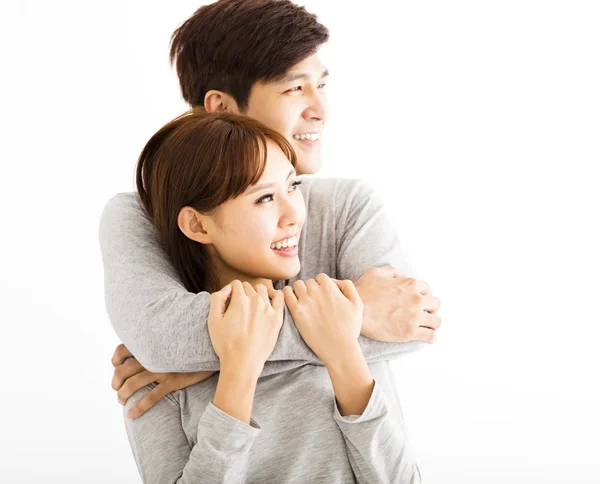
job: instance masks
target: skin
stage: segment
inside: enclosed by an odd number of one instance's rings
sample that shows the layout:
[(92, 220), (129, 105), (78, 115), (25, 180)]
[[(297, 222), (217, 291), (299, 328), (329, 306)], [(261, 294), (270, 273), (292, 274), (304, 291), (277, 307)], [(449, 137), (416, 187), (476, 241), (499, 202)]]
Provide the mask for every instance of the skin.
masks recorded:
[[(208, 326), (210, 337), (221, 364), (221, 369), (213, 403), (218, 408), (237, 419), (249, 424), (257, 382), (265, 362), (274, 349), (283, 320), (283, 292), (273, 290), (272, 280), (293, 278), (301, 270), (297, 252), (283, 257), (280, 251), (271, 248), (272, 244), (290, 236), (299, 236), (305, 217), (305, 204), (301, 193), (297, 188), (294, 167), (275, 143), (268, 141), (267, 146), (267, 160), (265, 169), (258, 182), (241, 195), (224, 203), (212, 215), (205, 215), (189, 207), (183, 207), (178, 218), (179, 227), (187, 237), (206, 246), (212, 264), (216, 266), (220, 284), (226, 286), (212, 295)], [(285, 298), (299, 330), (306, 342), (324, 362), (328, 370), (341, 414), (361, 414), (368, 404), (374, 383), (358, 342), (362, 321), (363, 304), (353, 284), (346, 280), (339, 286), (323, 273), (315, 280), (297, 281), (294, 286), (296, 294), (287, 286)], [(232, 297), (229, 306), (225, 306), (226, 297)]]
[[(321, 167), (321, 144), (323, 130), (328, 121), (329, 113), (325, 83), (327, 70), (315, 53), (289, 69), (287, 80), (277, 83), (255, 83), (251, 90), (247, 109), (242, 112), (255, 118), (284, 135), (295, 149), (298, 160), (296, 171), (298, 175), (316, 173)], [(392, 266), (368, 269), (355, 283), (355, 287), (364, 304), (361, 334), (380, 341), (399, 342), (418, 340), (435, 343), (441, 322), (438, 312), (441, 304), (439, 298), (434, 297), (428, 284), (409, 277)], [(119, 345), (114, 352), (112, 362), (115, 369), (111, 387), (118, 392), (118, 400), (122, 404), (140, 388), (154, 382), (159, 384), (129, 411), (129, 418), (137, 418), (153, 406), (168, 393), (199, 383), (215, 373), (209, 371), (190, 373), (153, 373), (146, 370), (136, 360), (124, 361), (133, 356), (124, 345)], [(208, 112), (227, 111), (242, 113), (233, 97), (221, 91), (211, 90), (206, 95), (204, 105)], [(320, 132), (321, 138), (318, 142), (308, 143), (294, 139), (293, 135), (308, 132)], [(364, 369), (355, 369), (362, 372), (364, 386)]]
[(192, 240), (206, 245), (212, 262), (220, 278), (219, 289), (235, 279), (249, 282), (253, 285), (262, 284), (272, 289), (272, 280), (284, 280), (294, 277), (300, 270), (300, 262), (297, 253), (292, 257), (283, 257), (279, 251), (271, 249), (271, 244), (292, 236), (299, 236), (304, 223), (306, 210), (302, 194), (298, 188), (298, 182), (295, 169), (279, 147), (273, 141), (267, 141), (267, 162), (264, 172), (256, 184), (248, 188), (245, 193), (224, 203), (212, 215), (204, 215), (190, 207), (184, 207), (179, 213), (178, 224), (183, 233)]
[[(298, 174), (314, 174), (321, 168), (321, 140), (309, 143), (295, 139), (292, 135), (318, 131), (321, 135), (328, 119), (329, 111), (325, 84), (328, 73), (317, 54), (313, 54), (289, 69), (284, 80), (276, 83), (256, 82), (251, 89), (247, 108), (243, 113), (255, 118), (284, 135), (293, 146), (298, 158), (296, 169)], [(221, 91), (211, 90), (205, 96), (205, 108), (211, 112), (222, 111), (241, 112), (234, 98), (228, 94)]]

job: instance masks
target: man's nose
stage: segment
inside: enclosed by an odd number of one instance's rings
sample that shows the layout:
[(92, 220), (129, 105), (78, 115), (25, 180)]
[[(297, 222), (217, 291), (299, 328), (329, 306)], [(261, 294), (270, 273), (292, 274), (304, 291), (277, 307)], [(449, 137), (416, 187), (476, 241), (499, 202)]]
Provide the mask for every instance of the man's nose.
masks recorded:
[(305, 119), (310, 120), (318, 120), (323, 123), (327, 121), (329, 109), (328, 102), (325, 94), (317, 89), (315, 89), (310, 97), (309, 104), (305, 110), (303, 114)]

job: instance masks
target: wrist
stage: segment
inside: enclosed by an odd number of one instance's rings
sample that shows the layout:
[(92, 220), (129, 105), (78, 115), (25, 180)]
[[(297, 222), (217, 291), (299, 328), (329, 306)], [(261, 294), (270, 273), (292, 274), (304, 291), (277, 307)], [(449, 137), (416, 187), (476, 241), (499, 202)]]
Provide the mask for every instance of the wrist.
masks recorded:
[(355, 372), (358, 370), (363, 371), (366, 367), (368, 372), (368, 366), (358, 340), (342, 349), (338, 352), (335, 358), (328, 359), (324, 363), (329, 372), (338, 373), (342, 374), (348, 372)]
[(213, 402), (213, 405), (222, 411), (237, 419), (246, 423), (250, 423), (254, 394), (256, 389), (259, 372), (238, 367), (231, 367), (226, 365), (221, 368)]

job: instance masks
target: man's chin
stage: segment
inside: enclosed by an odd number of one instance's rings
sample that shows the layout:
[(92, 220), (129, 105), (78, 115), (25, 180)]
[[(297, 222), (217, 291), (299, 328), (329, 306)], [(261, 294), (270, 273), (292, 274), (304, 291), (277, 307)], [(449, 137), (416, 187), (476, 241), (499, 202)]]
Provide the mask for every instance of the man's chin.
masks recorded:
[(298, 159), (296, 166), (296, 170), (299, 175), (309, 175), (317, 173), (322, 168), (322, 162), (320, 157), (313, 159), (305, 160)]

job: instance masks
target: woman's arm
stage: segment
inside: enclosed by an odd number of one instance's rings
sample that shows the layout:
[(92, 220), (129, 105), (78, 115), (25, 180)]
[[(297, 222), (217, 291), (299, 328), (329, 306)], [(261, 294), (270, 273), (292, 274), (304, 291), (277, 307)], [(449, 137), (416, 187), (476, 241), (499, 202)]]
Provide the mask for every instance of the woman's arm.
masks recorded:
[(380, 483), (416, 484), (421, 482), (420, 472), (411, 446), (408, 441), (403, 420), (393, 418), (400, 415), (400, 409), (394, 409), (394, 415), (390, 414), (389, 404), (381, 388), (381, 384), (374, 380), (358, 344), (354, 350), (345, 352), (335, 364), (327, 367), (333, 385), (335, 396), (333, 416), (343, 434), (347, 452), (357, 482), (366, 484)]
[[(245, 482), (250, 450), (261, 430), (257, 423), (251, 420), (249, 425), (218, 409), (213, 403), (209, 403), (200, 419), (197, 430), (197, 443), (191, 448), (182, 426), (181, 411), (177, 399), (171, 394), (158, 402), (153, 409), (136, 420), (125, 418), (126, 429), (137, 466), (144, 483), (149, 484), (213, 482), (218, 483), (241, 483)], [(150, 391), (150, 387), (144, 387), (129, 400), (125, 408), (125, 412)]]

